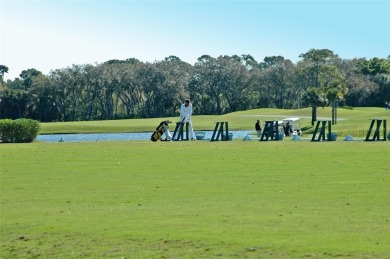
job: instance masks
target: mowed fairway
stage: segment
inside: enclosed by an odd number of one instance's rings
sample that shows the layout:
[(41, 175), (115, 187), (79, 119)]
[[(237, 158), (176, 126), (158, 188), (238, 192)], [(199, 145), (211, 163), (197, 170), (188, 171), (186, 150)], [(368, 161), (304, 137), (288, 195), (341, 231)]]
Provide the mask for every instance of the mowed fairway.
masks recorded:
[(332, 257), (351, 258), (390, 258), (390, 142), (295, 142), (286, 140), (282, 142), (233, 141), (229, 142), (158, 142), (138, 141), (78, 143), (57, 143), (1, 144), (1, 219), (0, 258), (107, 258), (229, 258), (233, 257), (266, 258)]

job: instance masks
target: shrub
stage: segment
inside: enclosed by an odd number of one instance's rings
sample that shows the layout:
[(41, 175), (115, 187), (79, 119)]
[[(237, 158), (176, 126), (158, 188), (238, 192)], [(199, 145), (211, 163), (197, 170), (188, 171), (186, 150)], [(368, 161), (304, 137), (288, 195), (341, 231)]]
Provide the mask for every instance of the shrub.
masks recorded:
[(13, 132), (13, 121), (10, 119), (4, 119), (0, 120), (0, 140), (7, 143), (12, 142), (13, 136), (12, 138)]
[(33, 141), (37, 136), (40, 130), (40, 126), (39, 122), (35, 120), (27, 119), (21, 118), (23, 119), (10, 120), (12, 119), (6, 119), (0, 120), (0, 140), (5, 143), (28, 143)]

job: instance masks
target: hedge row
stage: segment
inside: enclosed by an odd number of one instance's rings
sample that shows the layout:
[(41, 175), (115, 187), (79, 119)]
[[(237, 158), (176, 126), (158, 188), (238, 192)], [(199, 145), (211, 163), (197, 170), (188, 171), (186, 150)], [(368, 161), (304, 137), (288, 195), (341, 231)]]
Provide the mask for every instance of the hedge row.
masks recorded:
[(22, 118), (23, 119), (10, 120), (12, 119), (6, 119), (0, 120), (0, 142), (7, 143), (27, 143), (31, 142), (36, 138), (38, 134), (40, 129), (40, 125), (38, 121), (30, 119), (26, 119)]

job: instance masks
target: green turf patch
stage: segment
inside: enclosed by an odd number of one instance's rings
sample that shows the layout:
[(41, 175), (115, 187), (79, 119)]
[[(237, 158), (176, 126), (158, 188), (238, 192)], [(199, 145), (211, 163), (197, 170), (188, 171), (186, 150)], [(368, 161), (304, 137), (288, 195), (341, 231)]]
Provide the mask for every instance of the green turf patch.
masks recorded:
[(0, 258), (41, 258), (154, 258), (158, 257), (181, 258), (239, 257), (260, 258), (342, 257), (353, 258), (385, 258), (389, 256), (390, 236), (390, 194), (388, 190), (390, 181), (389, 142), (282, 142), (233, 141), (229, 142), (175, 142), (124, 141), (118, 142), (1, 144), (1, 185)]

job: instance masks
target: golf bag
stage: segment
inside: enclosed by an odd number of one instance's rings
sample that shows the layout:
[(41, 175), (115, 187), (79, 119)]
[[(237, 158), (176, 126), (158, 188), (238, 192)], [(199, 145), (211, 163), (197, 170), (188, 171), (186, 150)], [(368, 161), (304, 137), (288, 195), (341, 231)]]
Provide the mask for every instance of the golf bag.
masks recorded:
[[(151, 136), (151, 141), (155, 142), (159, 140), (162, 140), (162, 136), (165, 132), (165, 127), (168, 131), (168, 136), (170, 136), (168, 128), (169, 128), (168, 124), (172, 122), (168, 120), (164, 121), (162, 121), (158, 126)], [(169, 139), (164, 139), (167, 140)]]

